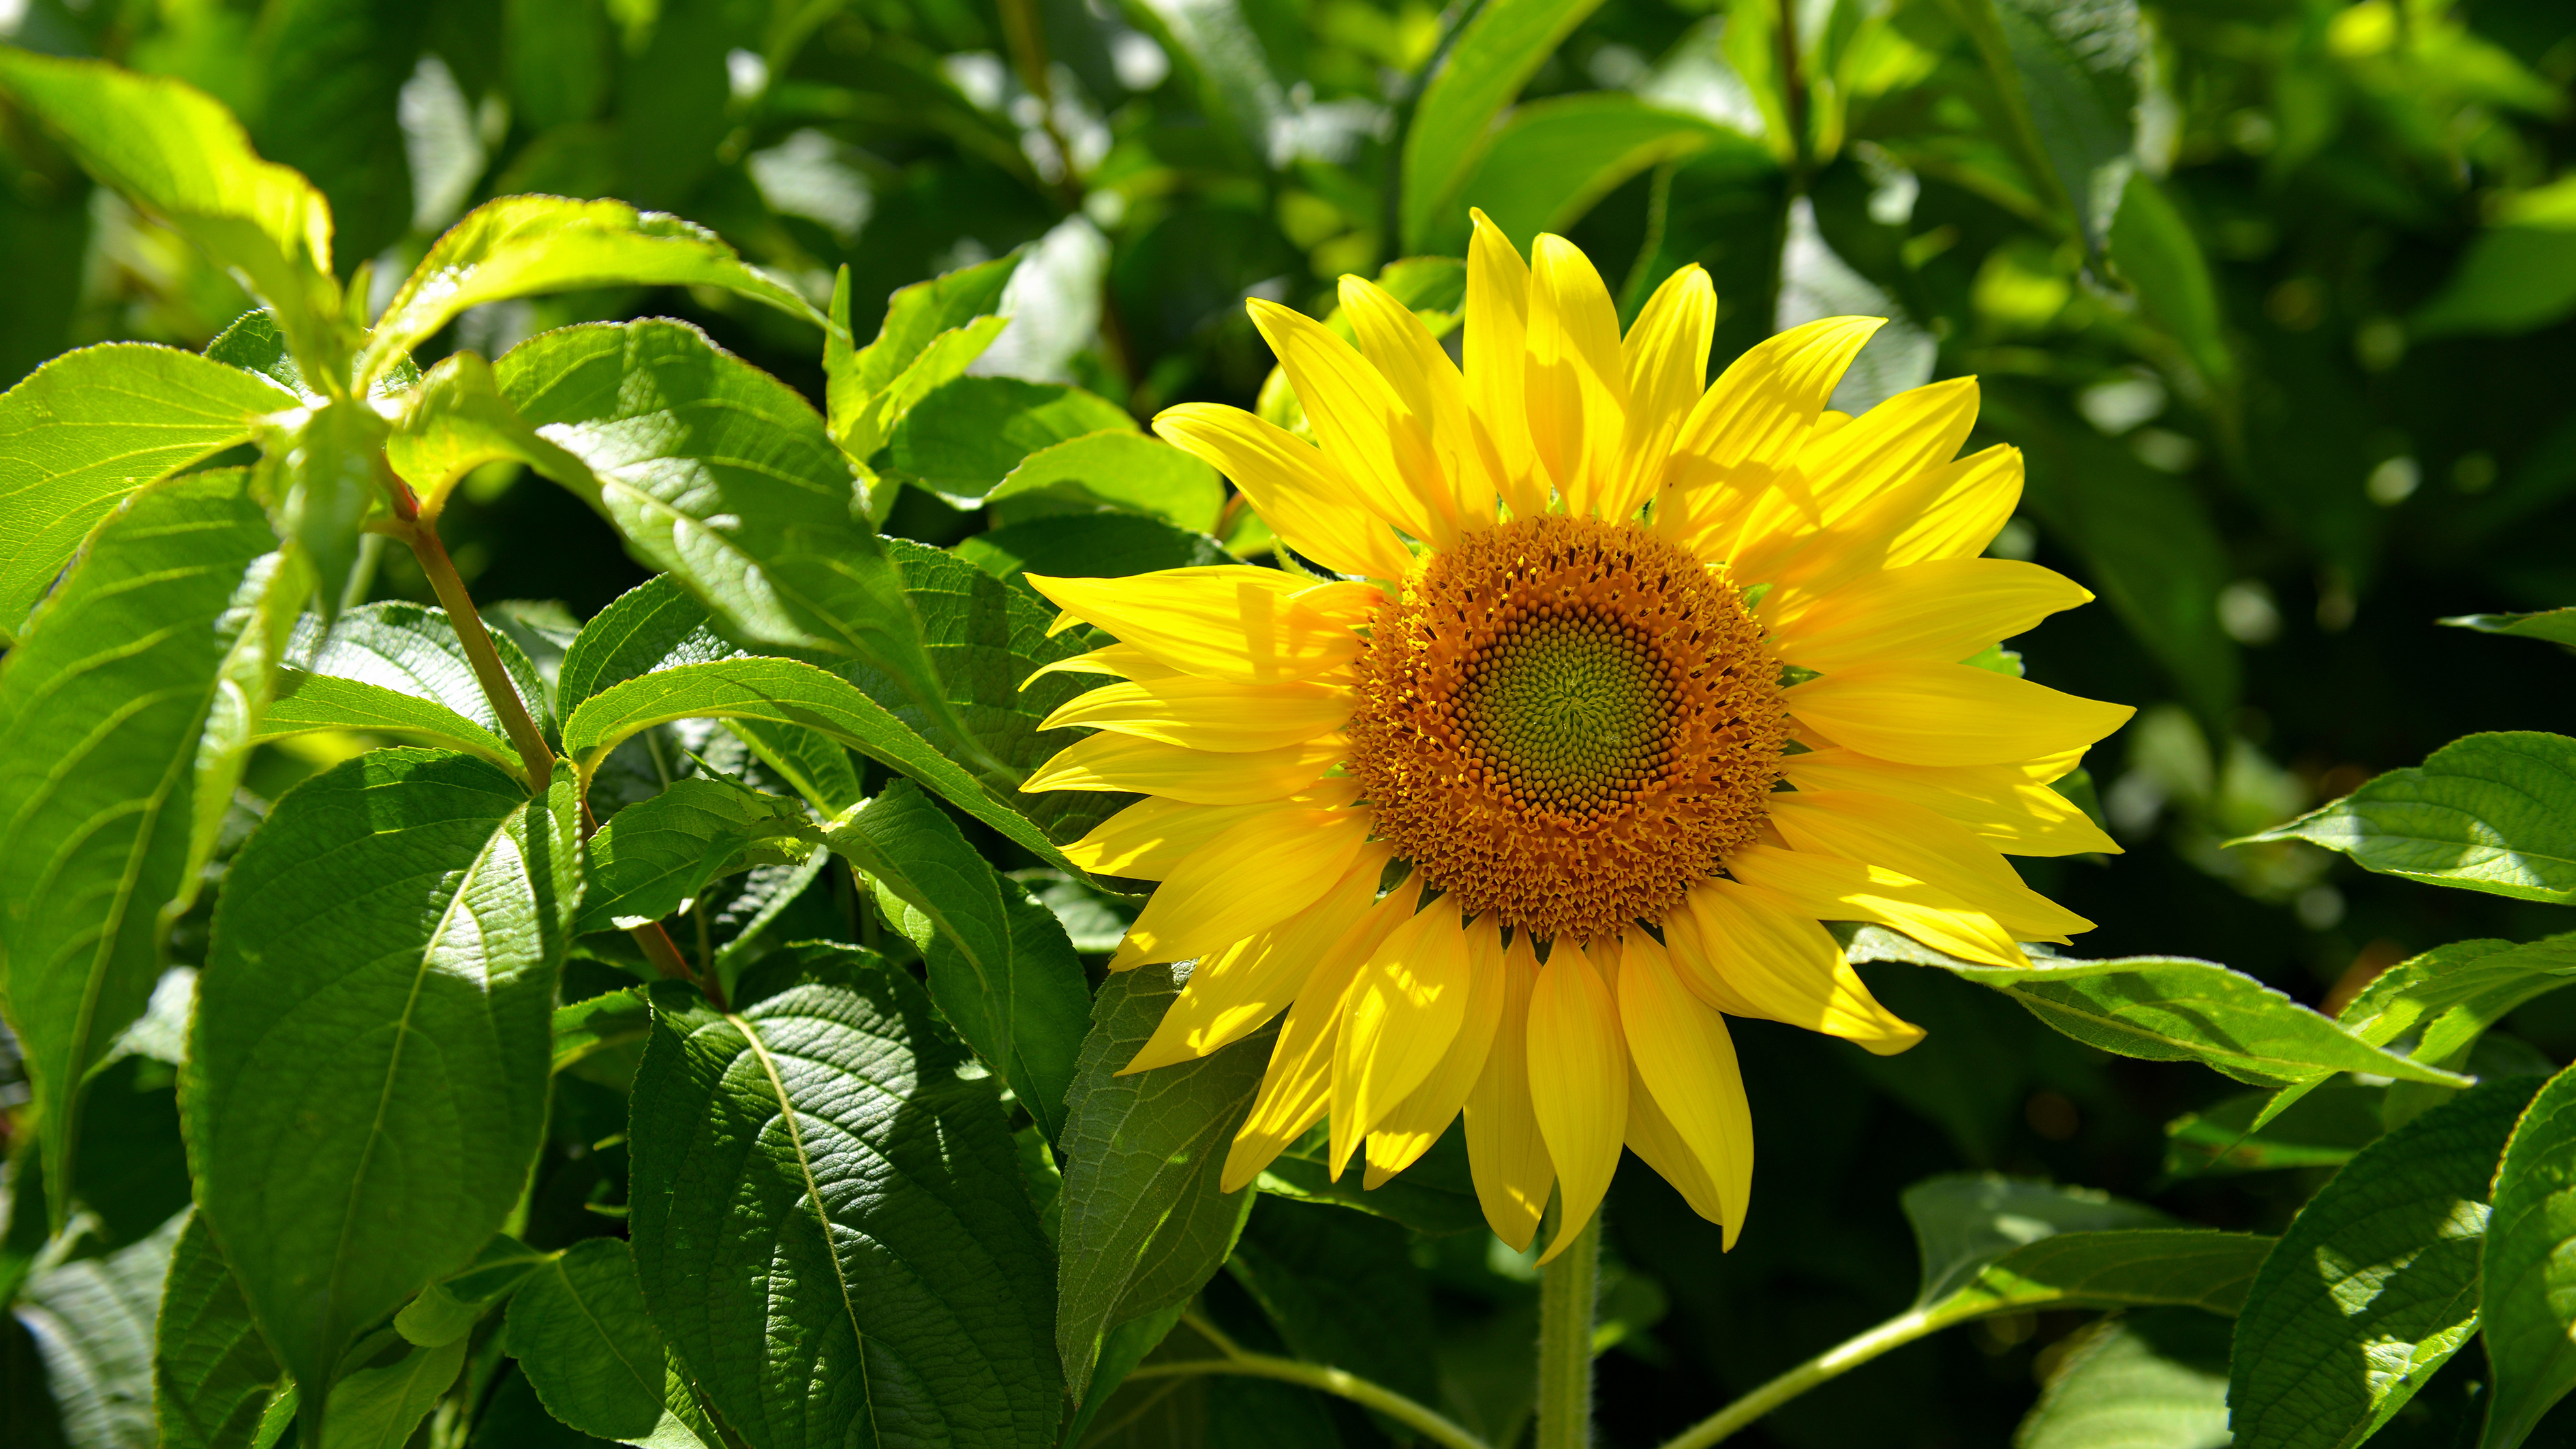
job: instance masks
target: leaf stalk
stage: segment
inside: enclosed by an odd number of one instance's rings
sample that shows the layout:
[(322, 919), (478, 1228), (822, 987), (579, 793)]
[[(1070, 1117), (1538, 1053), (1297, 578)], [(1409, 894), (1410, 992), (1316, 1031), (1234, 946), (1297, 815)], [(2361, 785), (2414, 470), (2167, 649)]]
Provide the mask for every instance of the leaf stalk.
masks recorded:
[(1448, 1449), (1492, 1449), (1484, 1441), (1446, 1417), (1404, 1395), (1338, 1368), (1245, 1350), (1198, 1313), (1186, 1313), (1182, 1321), (1219, 1348), (1225, 1357), (1142, 1365), (1127, 1374), (1127, 1381), (1198, 1374), (1248, 1376), (1295, 1384), (1342, 1398), (1392, 1418)]

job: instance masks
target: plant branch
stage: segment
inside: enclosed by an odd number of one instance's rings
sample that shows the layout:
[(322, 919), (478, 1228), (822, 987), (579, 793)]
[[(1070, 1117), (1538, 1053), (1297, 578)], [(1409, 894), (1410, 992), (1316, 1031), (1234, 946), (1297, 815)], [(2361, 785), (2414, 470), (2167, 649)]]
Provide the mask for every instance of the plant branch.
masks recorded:
[(434, 517), (424, 518), (409, 488), (387, 470), (384, 475), (397, 517), (408, 526), (405, 537), (464, 648), (483, 693), (520, 756), (533, 793), (543, 795), (551, 784), (555, 754), (534, 721), (500, 659), (481, 618), (436, 531)]
[(1597, 1208), (1573, 1239), (1542, 1272), (1538, 1352), (1536, 1449), (1586, 1449), (1591, 1441), (1594, 1330), (1598, 1295), (1598, 1252), (1601, 1215)]
[(1709, 1449), (1793, 1398), (1879, 1356), (1958, 1320), (1958, 1315), (1940, 1315), (1918, 1310), (1896, 1317), (1813, 1358), (1772, 1379), (1666, 1443), (1661, 1449)]
[(1481, 1439), (1446, 1417), (1401, 1394), (1337, 1368), (1245, 1350), (1201, 1316), (1191, 1312), (1182, 1320), (1221, 1350), (1225, 1357), (1143, 1365), (1129, 1372), (1127, 1381), (1198, 1374), (1248, 1376), (1295, 1384), (1349, 1400), (1398, 1421), (1448, 1449), (1491, 1449)]

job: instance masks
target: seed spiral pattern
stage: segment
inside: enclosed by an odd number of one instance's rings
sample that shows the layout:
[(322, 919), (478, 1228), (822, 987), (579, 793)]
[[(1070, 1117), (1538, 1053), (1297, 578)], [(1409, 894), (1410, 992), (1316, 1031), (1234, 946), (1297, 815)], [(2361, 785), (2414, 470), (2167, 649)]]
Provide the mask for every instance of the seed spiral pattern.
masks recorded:
[(1350, 735), (1351, 765), (1381, 835), (1472, 915), (1484, 912), (1541, 937), (1606, 935), (1659, 916), (1761, 826), (1789, 728), (1772, 657), (1722, 567), (1709, 567), (1641, 526), (1544, 516), (1479, 531), (1425, 564), (1373, 618)]

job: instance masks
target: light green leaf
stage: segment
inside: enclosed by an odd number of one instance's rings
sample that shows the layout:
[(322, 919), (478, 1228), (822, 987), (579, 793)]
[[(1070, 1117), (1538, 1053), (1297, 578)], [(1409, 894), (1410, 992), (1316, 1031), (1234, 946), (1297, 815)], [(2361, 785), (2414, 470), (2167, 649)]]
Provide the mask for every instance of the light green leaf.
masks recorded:
[(2539, 639), (2576, 648), (2576, 608), (2560, 608), (2546, 611), (2515, 614), (2479, 614), (2442, 618), (2439, 622), (2450, 626), (2467, 628), (2481, 632)]
[(1122, 428), (1086, 434), (1031, 452), (986, 495), (989, 504), (1019, 499), (1024, 505), (1062, 500), (1071, 512), (1103, 507), (1151, 516), (1197, 535), (1213, 530), (1226, 496), (1223, 482), (1213, 468), (1162, 440)]
[(2376, 1045), (2387, 1045), (2414, 1034), (2411, 1058), (2456, 1069), (2488, 1028), (2529, 1000), (2576, 981), (2576, 933), (2523, 944), (2490, 939), (2450, 943), (2391, 967), (2376, 977), (2345, 1007), (2340, 1020), (2356, 1035)]
[(2480, 1449), (2510, 1449), (2523, 1442), (2554, 1405), (2576, 1386), (2576, 1072), (2562, 1072), (2541, 1088), (2514, 1129), (2495, 1177), (2492, 1208), (2480, 1262), (2481, 1319), (2494, 1384)]
[(1017, 580), (1024, 571), (1054, 577), (1120, 577), (1167, 568), (1217, 565), (1234, 561), (1214, 538), (1178, 529), (1160, 520), (1126, 512), (1050, 516), (974, 534), (955, 546), (956, 554), (996, 577), (1015, 584), (1035, 602), (1035, 591)]
[(77, 1449), (154, 1449), (159, 1441), (153, 1418), (154, 1325), (158, 1301), (185, 1218), (175, 1217), (149, 1237), (102, 1257), (77, 1259), (38, 1271), (23, 1284), (13, 1311), (34, 1339), (45, 1365), (44, 1384), (60, 1414), (65, 1438)]
[(564, 746), (586, 779), (616, 745), (640, 730), (677, 719), (707, 717), (772, 722), (811, 729), (912, 778), (962, 810), (1059, 867), (1072, 870), (1055, 846), (1020, 813), (996, 800), (981, 785), (849, 681), (813, 665), (790, 660), (741, 658), (674, 667), (624, 682), (588, 697), (564, 725)]
[(643, 1039), (651, 1021), (642, 989), (629, 987), (556, 1008), (552, 1016), (553, 1070), (559, 1072), (585, 1057), (615, 1045)]
[[(203, 350), (207, 359), (258, 375), (306, 404), (319, 404), (327, 399), (308, 383), (273, 310), (255, 307), (234, 319)], [(390, 363), (365, 393), (375, 399), (396, 397), (418, 387), (423, 379), (419, 369), (406, 354)]]
[[(482, 689), (465, 649), (444, 609), (402, 601), (385, 601), (351, 609), (324, 629), (316, 616), (306, 615), (286, 656), (288, 667), (301, 673), (366, 685), (414, 700), (467, 723), (482, 736), (503, 739), (503, 725)], [(543, 675), (513, 640), (496, 631), (490, 636), (505, 673), (540, 729), (551, 733), (556, 721)]]
[(282, 798), (235, 859), (217, 912), (194, 1024), (184, 1097), (199, 1195), (266, 1336), (301, 1385), (323, 1384), (356, 1333), (476, 1256), (519, 1198), (542, 1134), (547, 1096), (551, 999), (580, 893), (578, 804), (568, 777), (538, 801), (499, 768), (469, 756), (393, 748), (368, 753), (307, 781)]
[(307, 376), (342, 376), (348, 345), (340, 330), (340, 288), (332, 276), (331, 219), (323, 196), (301, 174), (258, 158), (236, 118), (203, 92), (177, 79), (140, 76), (97, 61), (57, 59), (10, 46), (0, 50), (0, 83), (63, 138), (84, 169), (146, 210), (165, 219), (222, 266), (237, 270), (273, 309)]
[(175, 349), (136, 343), (112, 343), (72, 351), (50, 361), (0, 396), (0, 645), (10, 641), (86, 534), (117, 502), (141, 487), (250, 437), (253, 417), (293, 405), (259, 378)]
[(455, 1379), (465, 1360), (469, 1339), (461, 1336), (441, 1346), (425, 1348), (395, 1340), (402, 1351), (389, 1361), (379, 1358), (345, 1375), (331, 1388), (321, 1438), (322, 1449), (401, 1449)]
[(1054, 914), (1031, 899), (1018, 883), (1005, 880), (969, 845), (953, 821), (909, 781), (897, 781), (870, 803), (832, 823), (823, 836), (830, 845), (921, 916), (930, 929), (914, 939), (924, 954), (930, 995), (963, 1038), (1009, 1087), (1051, 1141), (1064, 1130), (1067, 1089), (1074, 1078), (1089, 990), (1083, 970)]
[(395, 356), (418, 346), (468, 307), (543, 293), (606, 286), (703, 286), (732, 291), (822, 326), (825, 317), (795, 291), (748, 266), (717, 234), (675, 216), (641, 210), (612, 199), (579, 201), (547, 196), (511, 196), (486, 203), (468, 214), (436, 241), (378, 319), (357, 361), (360, 382), (371, 380)]
[(2060, 1359), (2039, 1400), (2014, 1434), (2013, 1449), (2222, 1449), (2229, 1444), (2225, 1326), (2202, 1317), (2166, 1310), (2110, 1318), (2082, 1332)]
[(963, 507), (982, 500), (1031, 454), (1069, 440), (1100, 431), (1138, 432), (1134, 419), (1110, 400), (1071, 386), (1000, 377), (959, 377), (936, 388), (916, 403), (890, 436), (892, 466)]
[(318, 731), (359, 731), (393, 736), (409, 742), (470, 752), (516, 772), (523, 762), (503, 737), (438, 703), (365, 682), (289, 669), (280, 672), (276, 695), (252, 739), (258, 744)]
[(1518, 107), (1496, 133), (1460, 188), (1456, 204), (1430, 221), (1431, 234), (1443, 251), (1463, 251), (1471, 231), (1466, 207), (1481, 207), (1496, 226), (1525, 249), (1540, 231), (1563, 233), (1620, 184), (1646, 169), (1718, 146), (1739, 151), (1748, 165), (1768, 166), (1771, 155), (1760, 143), (1699, 117), (1651, 106), (1624, 92), (1603, 91), (1551, 97)]
[(257, 436), (264, 455), (257, 466), (258, 493), (276, 501), (278, 531), (298, 544), (314, 570), (319, 606), (327, 616), (336, 611), (359, 560), (362, 522), (384, 495), (374, 470), (389, 433), (385, 419), (367, 402), (340, 398), (263, 419)]
[(634, 927), (664, 918), (722, 876), (763, 863), (802, 862), (816, 832), (795, 800), (756, 791), (717, 776), (695, 776), (674, 781), (662, 793), (621, 810), (591, 838), (586, 850), (590, 881), (575, 933)]
[(2488, 1184), (2517, 1118), (2539, 1084), (2527, 1079), (2487, 1083), (2417, 1117), (2357, 1154), (2301, 1211), (2257, 1276), (2239, 1322), (2232, 1357), (2230, 1399), (2237, 1444), (2246, 1449), (2338, 1449), (2359, 1443), (2383, 1425), (2478, 1328), (2479, 1255), (2489, 1219)]
[(647, 565), (676, 574), (723, 619), (726, 634), (745, 644), (819, 650), (864, 661), (888, 676), (973, 748), (947, 710), (896, 566), (856, 512), (861, 500), (850, 463), (825, 434), (822, 419), (791, 389), (733, 357), (684, 323), (652, 322), (560, 329), (514, 348), (497, 370), (504, 391), (531, 423), (594, 470), (598, 491), (561, 478), (605, 514)]
[(259, 1335), (243, 1296), (202, 1215), (192, 1214), (176, 1242), (159, 1304), (152, 1374), (155, 1411), (163, 1449), (237, 1449), (252, 1442), (273, 1398), (285, 1387), (283, 1370)]
[(1107, 1334), (1122, 1323), (1186, 1304), (1223, 1264), (1241, 1232), (1255, 1192), (1221, 1193), (1219, 1183), (1225, 1152), (1257, 1093), (1275, 1029), (1202, 1059), (1130, 1076), (1118, 1075), (1144, 1046), (1186, 981), (1186, 969), (1149, 966), (1110, 975), (1091, 1005), (1091, 1029), (1083, 1039), (1061, 1145), (1065, 1160), (1059, 1244), (1057, 1346), (1069, 1387), (1078, 1403), (1115, 1389), (1126, 1365), (1094, 1382), (1094, 1368)]
[(2518, 731), (2469, 735), (2437, 751), (2421, 765), (2383, 773), (2348, 796), (2285, 824), (2246, 838), (2250, 841), (2302, 840), (2344, 853), (2368, 871), (2554, 905), (2576, 903), (2576, 739), (2554, 734)]
[(2128, 0), (2092, 5), (2065, 5), (2046, 0), (1945, 0), (1945, 7), (1968, 33), (1995, 86), (1995, 103), (2004, 110), (2002, 130), (2037, 185), (2053, 192), (2068, 217), (2071, 232), (2095, 255), (2102, 250), (2133, 169), (2133, 119), (2147, 43), (2137, 6)]
[(601, 1438), (634, 1439), (649, 1435), (664, 1415), (664, 1353), (662, 1337), (648, 1314), (628, 1243), (614, 1238), (590, 1238), (573, 1245), (538, 1268), (513, 1296), (508, 1315), (509, 1348), (546, 1408), (566, 1425)]
[(452, 353), (421, 378), (383, 447), (386, 460), (414, 491), (421, 513), (435, 518), (450, 491), (475, 468), (493, 461), (519, 461), (587, 496), (597, 492), (597, 481), (581, 460), (540, 436), (500, 392), (489, 364), (473, 352)]
[(2058, 1234), (2163, 1227), (2170, 1221), (2162, 1212), (2099, 1192), (1989, 1174), (1958, 1173), (1933, 1177), (1905, 1189), (1900, 1202), (1915, 1237), (1922, 1272), (1915, 1306), (1923, 1308), (1953, 1294), (2016, 1249)]
[(878, 335), (867, 347), (855, 350), (848, 332), (849, 284), (847, 267), (837, 276), (832, 307), (833, 329), (826, 341), (827, 406), (831, 436), (857, 461), (871, 457), (923, 395), (957, 376), (999, 336), (1004, 320), (987, 316), (999, 305), (1002, 290), (1026, 253), (1016, 250), (1007, 256), (965, 267), (892, 293)]
[(78, 1085), (143, 1011), (162, 973), (168, 927), (193, 902), (297, 602), (303, 574), (285, 557), (237, 470), (176, 478), (128, 497), (90, 537), (82, 559), (0, 667), (0, 943), (11, 1022), (22, 1044), (57, 1221), (77, 1187), (72, 1168), (80, 1142)]
[(1854, 960), (1900, 960), (1932, 965), (2008, 995), (2059, 1032), (2107, 1052), (2150, 1060), (2194, 1060), (2248, 1084), (2276, 1087), (2322, 1079), (2340, 1071), (2364, 1072), (2451, 1087), (2468, 1085), (2468, 1078), (2384, 1050), (2261, 982), (2216, 963), (2183, 958), (2143, 957), (2090, 961), (2038, 956), (2027, 968), (2000, 968), (1954, 961), (1880, 928), (1862, 927), (1849, 946)]
[(1404, 139), (1400, 204), (1404, 250), (1414, 253), (1432, 249), (1426, 243), (1461, 207), (1456, 194), (1492, 139), (1492, 122), (1579, 23), (1596, 8), (1600, 0), (1491, 0), (1468, 19), (1441, 68), (1424, 87)]
[(1052, 1443), (1064, 1402), (1052, 1352), (1052, 1263), (1017, 1167), (994, 1081), (958, 1074), (966, 1059), (918, 986), (898, 969), (855, 971), (850, 985), (800, 984), (732, 1015), (717, 1015), (686, 990), (656, 989), (656, 1024), (634, 1084), (630, 1231), (646, 1300), (698, 1388), (731, 1431), (763, 1449), (839, 1449), (851, 1443), (993, 1449)]
[(580, 628), (555, 675), (555, 697), (566, 716), (603, 689), (658, 670), (731, 658), (742, 652), (709, 625), (707, 611), (679, 580), (668, 574), (657, 574), (614, 598)]

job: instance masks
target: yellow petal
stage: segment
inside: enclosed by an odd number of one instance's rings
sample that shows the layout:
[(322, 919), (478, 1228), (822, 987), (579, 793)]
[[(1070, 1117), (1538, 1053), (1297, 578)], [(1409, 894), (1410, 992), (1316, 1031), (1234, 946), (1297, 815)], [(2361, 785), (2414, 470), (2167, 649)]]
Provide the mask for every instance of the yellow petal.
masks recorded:
[(1629, 1067), (1629, 1113), (1625, 1134), (1626, 1144), (1645, 1164), (1675, 1188), (1694, 1212), (1710, 1222), (1727, 1225), (1726, 1205), (1717, 1182), (1683, 1140), (1677, 1128), (1662, 1111), (1631, 1059)]
[(1277, 802), (1209, 806), (1175, 799), (1147, 799), (1122, 809), (1063, 851), (1069, 861), (1088, 873), (1159, 880), (1226, 831), (1263, 812), (1293, 808)]
[(1794, 849), (1881, 865), (1929, 884), (1990, 916), (2021, 940), (2060, 939), (2092, 928), (2091, 922), (2028, 889), (2001, 855), (1961, 827), (1925, 807), (1868, 791), (1795, 791), (1774, 796), (1769, 820)]
[(1365, 1135), (1436, 1070), (1463, 1025), (1472, 974), (1465, 938), (1453, 909), (1434, 905), (1389, 936), (1358, 975), (1345, 998), (1343, 1023), (1335, 1051), (1330, 1167), (1336, 1180)]
[(1737, 1015), (1758, 1016), (1853, 1041), (1877, 1055), (1901, 1052), (1923, 1038), (1923, 1030), (1898, 1018), (1875, 1000), (1829, 931), (1780, 893), (1736, 881), (1712, 880), (1692, 888), (1684, 910), (1666, 916), (1670, 962), (1687, 986), (1716, 1009)]
[(1532, 990), (1526, 1033), (1530, 1094), (1538, 1125), (1559, 1181), (1559, 1226), (1542, 1263), (1563, 1250), (1594, 1215), (1615, 1172), (1628, 1116), (1628, 1062), (1613, 994), (1583, 950), (1560, 940), (1540, 970)]
[(1722, 1016), (1686, 990), (1659, 945), (1640, 932), (1627, 940), (1618, 978), (1618, 1011), (1630, 1058), (1645, 1089), (1682, 1144), (1715, 1184), (1725, 1227), (1724, 1245), (1730, 1249), (1746, 1218), (1753, 1163), (1752, 1123), (1735, 1053)]
[(1162, 438), (1214, 467), (1234, 481), (1259, 516), (1297, 551), (1341, 573), (1382, 578), (1401, 578), (1411, 554), (1387, 523), (1359, 503), (1357, 490), (1339, 474), (1316, 446), (1239, 408), (1189, 402), (1165, 410), (1154, 418), (1153, 429)]
[(1426, 423), (1412, 418), (1383, 374), (1347, 342), (1324, 325), (1289, 308), (1257, 298), (1246, 303), (1253, 320), (1283, 367), (1329, 460), (1355, 485), (1358, 500), (1382, 519), (1436, 547), (1446, 548), (1455, 537), (1439, 501), (1447, 491), (1431, 447)]
[(2071, 802), (2028, 774), (2027, 768), (2008, 765), (1934, 767), (1901, 765), (1837, 748), (1784, 756), (1780, 763), (1788, 780), (1801, 791), (1870, 790), (1934, 810), (2004, 853), (2039, 856), (2120, 852), (2121, 848)]
[(1368, 585), (1318, 585), (1282, 571), (1234, 564), (1176, 569), (1112, 579), (1069, 578), (1023, 575), (1033, 587), (1076, 619), (1096, 625), (1163, 664), (1192, 675), (1251, 685), (1310, 679), (1353, 661), (1361, 645), (1352, 625), (1367, 616), (1349, 590), (1384, 598)]
[(1758, 499), (1739, 526), (1726, 555), (1744, 578), (1767, 578), (1798, 551), (1811, 533), (1834, 523), (1904, 482), (1950, 461), (1976, 420), (1979, 393), (1972, 377), (1934, 383), (1898, 394), (1839, 427), (1819, 428), (1799, 451), (1792, 472)]
[(1111, 963), (1112, 968), (1186, 959), (1223, 947), (1284, 920), (1314, 903), (1344, 874), (1365, 843), (1370, 821), (1365, 812), (1295, 807), (1258, 813), (1222, 833), (1172, 871), (1143, 908)]
[(1649, 299), (1621, 344), (1628, 400), (1620, 463), (1607, 480), (1600, 509), (1604, 518), (1623, 519), (1632, 516), (1660, 488), (1665, 463), (1684, 420), (1703, 391), (1717, 302), (1706, 272), (1694, 263), (1672, 274)]
[(2019, 450), (1999, 445), (1929, 470), (1870, 499), (1809, 537), (1770, 572), (1775, 594), (1765, 602), (1776, 609), (1800, 595), (1820, 593), (1877, 570), (1944, 559), (1975, 557), (1987, 547), (2013, 515), (2023, 489), (2023, 464)]
[(1679, 432), (1665, 482), (1674, 487), (1694, 488), (1738, 471), (1759, 477), (1782, 469), (1810, 433), (1849, 363), (1886, 319), (1839, 316), (1802, 324), (1757, 344), (1737, 358), (1695, 404)]
[(1525, 365), (1525, 403), (1533, 451), (1542, 469), (1577, 517), (1593, 513), (1603, 501), (1602, 489), (1622, 433), (1627, 389), (1616, 310), (1600, 277), (1583, 253), (1561, 237), (1543, 234), (1534, 243)]
[(1296, 744), (1339, 729), (1348, 720), (1355, 701), (1352, 690), (1303, 682), (1248, 686), (1219, 680), (1179, 678), (1103, 685), (1064, 703), (1039, 724), (1041, 731), (1080, 725), (1188, 748), (1223, 752), (1264, 751)]
[(1470, 209), (1475, 231), (1469, 252), (1463, 342), (1465, 382), (1472, 409), (1496, 458), (1496, 481), (1513, 516), (1533, 517), (1546, 511), (1550, 500), (1546, 480), (1538, 478), (1526, 420), (1524, 379), (1530, 286), (1529, 267), (1505, 235), (1479, 211)]
[(1348, 274), (1340, 279), (1339, 296), (1345, 316), (1351, 321), (1362, 353), (1381, 372), (1402, 402), (1402, 412), (1427, 431), (1427, 441), (1447, 490), (1434, 489), (1432, 479), (1415, 480), (1453, 527), (1483, 527), (1494, 522), (1494, 486), (1468, 425), (1469, 413), (1465, 385), (1457, 367), (1415, 313), (1375, 283)]
[(1286, 1146), (1324, 1117), (1331, 1099), (1332, 1070), (1345, 993), (1371, 955), (1389, 934), (1412, 918), (1420, 896), (1418, 872), (1362, 915), (1313, 967), (1283, 1021), (1260, 1091), (1228, 1154), (1221, 1178), (1221, 1191), (1232, 1193), (1251, 1183)]
[(1373, 1189), (1418, 1160), (1457, 1117), (1484, 1070), (1506, 1002), (1502, 945), (1497, 927), (1488, 919), (1465, 926), (1469, 978), (1461, 1027), (1435, 1069), (1367, 1134), (1364, 1154), (1368, 1169), (1362, 1186)]
[(1378, 880), (1390, 853), (1381, 845), (1364, 848), (1350, 870), (1315, 904), (1281, 924), (1199, 959), (1180, 995), (1171, 1003), (1151, 1039), (1120, 1073), (1132, 1073), (1202, 1057), (1250, 1034), (1291, 1003), (1317, 964), (1375, 902)]
[(1223, 753), (1186, 748), (1122, 734), (1101, 733), (1083, 740), (1054, 755), (1021, 787), (1024, 792), (1067, 790), (1133, 792), (1204, 805), (1228, 805), (1280, 800), (1316, 789), (1325, 772), (1348, 757), (1349, 743), (1337, 734), (1270, 750)]
[(1796, 910), (1822, 921), (1858, 921), (1884, 925), (1956, 958), (1987, 964), (2021, 967), (2028, 958), (2002, 925), (1934, 887), (1890, 869), (1868, 863), (1756, 843), (1739, 847), (1725, 857), (1726, 868), (1736, 880), (1777, 892)]
[(2131, 707), (2084, 699), (1992, 671), (1955, 664), (1899, 663), (1853, 667), (1784, 690), (1783, 698), (1798, 720), (1838, 744), (1902, 764), (1963, 765), (2009, 763), (2092, 743), (2114, 732), (2135, 713)]
[(2033, 563), (1997, 558), (1961, 558), (1914, 564), (1861, 577), (1768, 620), (1778, 659), (1823, 673), (1879, 661), (1954, 663), (2034, 626), (2049, 614), (2089, 602), (2094, 596), (2062, 575)]
[(1556, 1176), (1535, 1114), (1528, 1072), (1527, 1025), (1532, 991), (1539, 967), (1527, 933), (1518, 933), (1501, 957), (1499, 978), (1503, 998), (1492, 1043), (1483, 1068), (1464, 1105), (1464, 1132), (1473, 1180), (1483, 1212), (1496, 1235), (1517, 1251), (1525, 1251), (1535, 1234)]
[(1102, 675), (1125, 679), (1156, 679), (1180, 677), (1181, 671), (1159, 663), (1141, 650), (1125, 644), (1114, 644), (1041, 666), (1017, 686), (1024, 691), (1045, 675), (1059, 673)]

